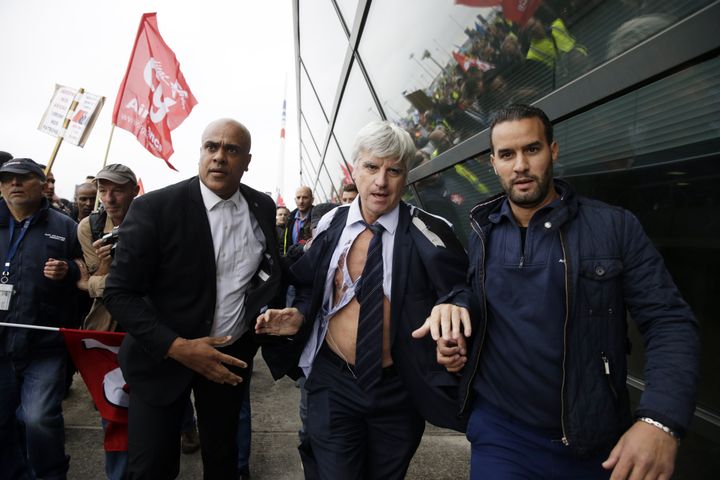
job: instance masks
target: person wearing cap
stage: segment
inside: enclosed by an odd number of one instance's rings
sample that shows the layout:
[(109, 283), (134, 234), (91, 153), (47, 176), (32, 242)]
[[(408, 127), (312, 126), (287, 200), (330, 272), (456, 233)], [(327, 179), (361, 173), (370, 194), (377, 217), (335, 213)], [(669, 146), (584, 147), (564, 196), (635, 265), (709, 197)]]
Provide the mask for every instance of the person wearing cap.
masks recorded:
[[(75, 320), (75, 286), (80, 274), (76, 260), (82, 255), (77, 239), (75, 221), (52, 209), (43, 194), (46, 178), (42, 168), (30, 158), (14, 158), (0, 166), (0, 188), (3, 198), (0, 202), (0, 256), (3, 262), (0, 274), (0, 322), (62, 328)], [(61, 406), (65, 388), (66, 349), (60, 332), (12, 327), (0, 327), (0, 471), (3, 478), (26, 478), (65, 479), (69, 465), (64, 446), (64, 423)]]
[(82, 327), (87, 329), (107, 331), (115, 331), (117, 326), (104, 306), (102, 300), (106, 279), (112, 260), (112, 252), (117, 236), (117, 229), (124, 219), (139, 190), (135, 174), (129, 167), (121, 164), (110, 164), (103, 168), (94, 178), (103, 208), (99, 211), (91, 213), (78, 224), (78, 236), (83, 252), (84, 259), (90, 275), (85, 286), (81, 283), (81, 288), (86, 287), (90, 297), (94, 299), (93, 306)]
[[(112, 260), (113, 248), (117, 239), (117, 229), (123, 221), (139, 189), (134, 171), (122, 164), (110, 164), (99, 171), (92, 184), (81, 184), (97, 189), (104, 208), (97, 212), (92, 212), (78, 224), (77, 231), (89, 277), (82, 280), (78, 285), (80, 289), (86, 290), (93, 303), (83, 323), (83, 329), (106, 331), (118, 331), (118, 326), (105, 306), (102, 299), (106, 280)], [(120, 480), (126, 478), (127, 464), (127, 451), (105, 451), (105, 466), (107, 478), (111, 480)], [(103, 420), (103, 428), (108, 423)], [(93, 204), (95, 200), (94, 194), (92, 200)]]

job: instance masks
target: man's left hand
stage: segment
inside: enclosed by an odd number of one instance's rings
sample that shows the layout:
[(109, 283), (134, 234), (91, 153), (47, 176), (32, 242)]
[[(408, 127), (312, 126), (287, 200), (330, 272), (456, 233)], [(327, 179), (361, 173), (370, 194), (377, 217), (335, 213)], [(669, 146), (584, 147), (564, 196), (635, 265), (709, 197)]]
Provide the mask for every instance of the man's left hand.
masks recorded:
[(451, 304), (440, 304), (434, 306), (429, 316), (421, 327), (412, 332), (412, 338), (420, 338), (425, 337), (429, 332), (435, 341), (442, 337), (447, 340), (458, 340), (463, 334), (468, 338), (471, 334), (471, 325), (469, 312), (466, 308)]
[(656, 427), (643, 422), (636, 422), (619, 440), (606, 461), (602, 463), (603, 469), (612, 470), (611, 480), (640, 479), (665, 480), (670, 479), (673, 472), (678, 443), (676, 439), (672, 437), (667, 433)]
[(45, 264), (44, 267), (43, 273), (46, 278), (53, 280), (60, 280), (64, 279), (68, 272), (69, 268), (67, 262), (63, 260), (56, 260), (50, 257)]

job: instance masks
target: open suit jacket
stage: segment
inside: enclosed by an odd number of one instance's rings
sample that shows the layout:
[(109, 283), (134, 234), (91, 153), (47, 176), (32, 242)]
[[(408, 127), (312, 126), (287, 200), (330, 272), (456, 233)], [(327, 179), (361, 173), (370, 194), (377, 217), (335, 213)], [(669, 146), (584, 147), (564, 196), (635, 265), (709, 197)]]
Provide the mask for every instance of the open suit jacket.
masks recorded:
[[(430, 336), (418, 340), (411, 337), (411, 332), (422, 325), (436, 304), (447, 303), (468, 307), (468, 289), (466, 285), (467, 255), (449, 225), (441, 219), (401, 202), (399, 218), (394, 242), (391, 314), (391, 352), (394, 364), (417, 409), (425, 419), (436, 425), (461, 431), (465, 430), (466, 419), (457, 415), (458, 377), (449, 373), (436, 362), (435, 343)], [(276, 375), (281, 368), (291, 375), (309, 335), (322, 305), (325, 281), (332, 255), (338, 243), (346, 222), (348, 207), (336, 208), (334, 217), (329, 227), (316, 236), (310, 249), (291, 268), (291, 282), (296, 285), (297, 295), (294, 305), (305, 315), (305, 322), (292, 345), (293, 350), (284, 366), (268, 363)], [(431, 239), (440, 240), (445, 246), (436, 246)]]
[[(118, 244), (104, 294), (104, 301), (112, 315), (128, 332), (121, 347), (119, 358), (124, 377), (133, 392), (149, 404), (164, 405), (175, 400), (188, 386), (195, 372), (166, 356), (169, 347), (177, 336), (190, 339), (208, 336), (212, 327), (216, 297), (216, 263), (211, 232), (197, 176), (148, 194), (134, 200), (120, 229)], [(275, 205), (268, 196), (241, 184), (240, 190), (265, 237), (266, 247), (262, 261), (246, 293), (244, 315), (252, 332), (260, 309), (273, 301), (281, 281), (280, 267), (275, 227)]]

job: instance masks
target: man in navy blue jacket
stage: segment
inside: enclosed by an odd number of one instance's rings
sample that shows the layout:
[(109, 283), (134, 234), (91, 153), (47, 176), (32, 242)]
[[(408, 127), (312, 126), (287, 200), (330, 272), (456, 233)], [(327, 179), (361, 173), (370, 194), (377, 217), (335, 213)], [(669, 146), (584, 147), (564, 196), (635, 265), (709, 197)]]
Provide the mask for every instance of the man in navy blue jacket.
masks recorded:
[[(74, 260), (82, 255), (76, 235), (76, 223), (67, 216), (52, 209), (43, 194), (46, 177), (41, 167), (31, 159), (18, 158), (7, 161), (0, 168), (0, 188), (3, 198), (0, 202), (0, 255), (3, 261), (0, 276), (0, 322), (53, 327), (70, 326), (75, 320), (75, 285), (79, 277), (79, 269)], [(0, 326), (0, 476), (11, 479), (24, 478), (65, 479), (69, 464), (64, 449), (64, 425), (61, 405), (65, 388), (66, 353), (63, 340), (59, 332)]]
[[(470, 213), (469, 277), (479, 309), (480, 324), (473, 326), (474, 339), (469, 355), (456, 351), (464, 346), (464, 338), (445, 332), (440, 342), (440, 362), (456, 370), (463, 366), (462, 411), (471, 411), (467, 435), (472, 445), (471, 475), (473, 479), (544, 478), (598, 478), (671, 478), (679, 438), (687, 429), (694, 410), (698, 373), (699, 346), (696, 320), (679, 293), (660, 256), (634, 216), (626, 210), (575, 195), (568, 184), (553, 177), (553, 165), (559, 156), (550, 121), (540, 109), (516, 104), (498, 112), (491, 125), (491, 162), (505, 193), (478, 204)], [(631, 412), (626, 384), (627, 311), (644, 336), (646, 349), (645, 388), (635, 412)], [(449, 338), (460, 346), (447, 345)]]

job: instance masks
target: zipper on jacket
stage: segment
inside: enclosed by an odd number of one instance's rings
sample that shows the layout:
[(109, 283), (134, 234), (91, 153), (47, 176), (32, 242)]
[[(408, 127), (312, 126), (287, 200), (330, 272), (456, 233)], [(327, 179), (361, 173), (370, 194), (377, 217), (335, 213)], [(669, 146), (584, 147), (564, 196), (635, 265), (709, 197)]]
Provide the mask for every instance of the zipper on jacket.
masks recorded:
[[(485, 336), (487, 328), (487, 305), (484, 279), (481, 286), (483, 294), (482, 311), (484, 321), (482, 334), (481, 335), (475, 362), (474, 363), (472, 372), (461, 408), (460, 412), (464, 413), (467, 409), (470, 393), (473, 388), (473, 383), (478, 370), (481, 353), (484, 343)], [(484, 270), (485, 262), (486, 246), (484, 240), (484, 234), (474, 218), (471, 217), (471, 226), (472, 228), (478, 236), (483, 246), (480, 262)]]
[(562, 371), (561, 394), (561, 417), (562, 441), (563, 445), (568, 446), (570, 445), (567, 435), (565, 425), (565, 393), (566, 371), (567, 349), (567, 332), (568, 322), (570, 311), (569, 313), (568, 275), (568, 265), (564, 239), (561, 231), (558, 230), (562, 252), (563, 252), (563, 267), (565, 271), (565, 303), (566, 311), (563, 332), (563, 350)]
[(614, 398), (617, 399), (617, 394), (612, 382), (609, 360), (605, 353), (606, 352), (601, 352), (601, 357), (603, 364), (604, 368), (604, 372), (608, 382), (609, 387), (612, 393)]

